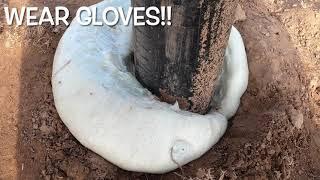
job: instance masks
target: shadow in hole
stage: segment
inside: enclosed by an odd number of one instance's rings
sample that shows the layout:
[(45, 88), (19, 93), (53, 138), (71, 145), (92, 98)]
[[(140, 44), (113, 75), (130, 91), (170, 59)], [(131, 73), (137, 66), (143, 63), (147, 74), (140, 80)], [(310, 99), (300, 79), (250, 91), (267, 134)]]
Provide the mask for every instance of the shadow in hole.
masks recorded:
[[(163, 175), (153, 175), (127, 172), (117, 168), (85, 148), (76, 141), (63, 124), (55, 110), (50, 82), (53, 57), (61, 33), (56, 34), (51, 28), (38, 29), (34, 28), (29, 28), (25, 38), (31, 42), (24, 48), (23, 61), (21, 68), (21, 86), (19, 124), (19, 148), (17, 156), (19, 164), (24, 164), (24, 169), (19, 172), (21, 179), (35, 179), (50, 178), (54, 179), (72, 177), (76, 179), (106, 179), (110, 178), (121, 179), (178, 179), (191, 176), (201, 175), (199, 169), (212, 169), (212, 173), (215, 177), (219, 177), (222, 170), (228, 170), (225, 177), (246, 177), (264, 175), (271, 178), (275, 177), (276, 170), (285, 173), (286, 163), (283, 159), (292, 154), (299, 166), (305, 166), (305, 172), (300, 177), (307, 177), (307, 172), (313, 170), (303, 159), (308, 158), (310, 141), (307, 133), (303, 130), (297, 133), (287, 134), (286, 131), (290, 131), (290, 112), (292, 108), (302, 111), (307, 120), (309, 115), (299, 107), (302, 103), (300, 97), (303, 95), (299, 87), (303, 85), (304, 75), (300, 68), (301, 64), (298, 54), (289, 39), (288, 34), (277, 20), (258, 8), (255, 1), (251, 0), (244, 4), (247, 14), (247, 20), (237, 25), (243, 35), (247, 49), (251, 74), (249, 87), (242, 100), (241, 107), (237, 115), (233, 118), (232, 123), (225, 136), (214, 148), (201, 158), (174, 172)], [(81, 6), (75, 1), (64, 1), (64, 6), (69, 5), (76, 7)], [(268, 32), (271, 28), (277, 30), (266, 37), (263, 32)], [(35, 4), (43, 6), (41, 2), (36, 0)], [(56, 3), (46, 2), (48, 6), (52, 6)]]

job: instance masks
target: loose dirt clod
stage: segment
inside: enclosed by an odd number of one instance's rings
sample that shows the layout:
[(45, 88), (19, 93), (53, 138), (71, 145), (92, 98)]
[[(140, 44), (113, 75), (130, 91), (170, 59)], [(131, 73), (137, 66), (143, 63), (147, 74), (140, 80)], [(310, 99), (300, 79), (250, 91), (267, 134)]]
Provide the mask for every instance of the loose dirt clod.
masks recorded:
[(300, 112), (302, 111), (297, 110), (292, 108), (292, 109), (289, 110), (289, 111), (291, 122), (295, 128), (300, 129), (302, 128), (304, 121), (304, 117), (303, 113)]
[(246, 18), (246, 14), (245, 12), (240, 4), (239, 3), (236, 9), (235, 15), (235, 19), (234, 22), (236, 22), (241, 21), (239, 22), (246, 20), (247, 16)]

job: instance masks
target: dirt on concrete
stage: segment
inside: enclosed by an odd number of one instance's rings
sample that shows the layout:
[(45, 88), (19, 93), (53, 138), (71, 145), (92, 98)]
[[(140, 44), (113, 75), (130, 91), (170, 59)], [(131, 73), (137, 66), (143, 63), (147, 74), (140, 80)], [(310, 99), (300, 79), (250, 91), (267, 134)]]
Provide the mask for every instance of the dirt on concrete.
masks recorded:
[[(242, 100), (241, 106), (236, 116), (230, 120), (229, 127), (224, 137), (206, 155), (176, 171), (162, 175), (153, 175), (123, 171), (84, 147), (72, 136), (60, 119), (54, 106), (50, 80), (54, 53), (58, 43), (66, 27), (62, 26), (21, 27), (7, 26), (0, 22), (0, 166), (0, 179), (158, 179), (320, 179), (320, 133), (319, 129), (320, 121), (320, 1), (280, 0), (246, 0), (239, 5), (236, 26), (243, 35), (246, 46), (250, 71), (249, 87)], [(93, 4), (94, 0), (87, 1), (65, 0), (49, 1), (6, 0), (0, 2), (0, 6), (20, 7), (24, 6), (53, 7), (57, 5), (62, 5), (68, 7), (73, 15), (79, 6)], [(3, 12), (0, 10), (0, 21), (3, 22)]]

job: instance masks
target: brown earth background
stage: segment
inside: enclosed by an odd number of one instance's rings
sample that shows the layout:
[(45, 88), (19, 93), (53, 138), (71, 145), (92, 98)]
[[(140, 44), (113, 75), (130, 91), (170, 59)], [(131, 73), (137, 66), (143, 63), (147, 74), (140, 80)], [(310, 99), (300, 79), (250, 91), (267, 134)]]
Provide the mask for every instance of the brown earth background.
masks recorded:
[[(54, 106), (50, 80), (54, 53), (59, 40), (66, 28), (62, 26), (18, 27), (5, 25), (3, 11), (0, 12), (0, 180), (17, 179), (142, 179), (320, 179), (320, 69), (320, 0), (248, 0), (243, 2), (238, 6), (236, 26), (243, 35), (247, 50), (250, 72), (250, 80), (248, 89), (242, 100), (241, 106), (237, 114), (230, 122), (230, 126), (222, 140), (200, 159), (193, 162), (174, 172), (162, 175), (153, 175), (123, 171), (82, 146), (69, 132), (63, 124), (58, 115)], [(34, 6), (38, 7), (63, 5), (69, 8), (73, 15), (79, 6), (94, 4), (98, 0), (29, 0), (0, 0), (0, 7), (7, 6), (11, 7)]]

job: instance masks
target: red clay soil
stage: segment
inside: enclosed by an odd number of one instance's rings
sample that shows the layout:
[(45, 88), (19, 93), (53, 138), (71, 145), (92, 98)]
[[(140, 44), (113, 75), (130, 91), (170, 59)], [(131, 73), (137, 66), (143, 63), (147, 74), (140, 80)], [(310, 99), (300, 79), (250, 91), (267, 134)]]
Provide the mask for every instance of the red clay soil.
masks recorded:
[[(242, 99), (242, 103), (238, 113), (231, 121), (227, 132), (220, 142), (211, 149), (206, 155), (176, 171), (162, 175), (153, 175), (138, 173), (126, 172), (114, 166), (81, 145), (70, 133), (59, 118), (54, 105), (50, 81), (53, 58), (58, 42), (65, 29), (63, 26), (55, 27), (48, 26), (36, 27), (10, 27), (0, 24), (0, 165), (0, 179), (157, 179), (307, 179), (320, 179), (319, 151), (320, 143), (320, 73), (320, 6), (318, 1), (295, 1), (247, 0), (241, 4), (240, 12), (242, 18), (235, 24), (243, 35), (247, 50), (250, 69), (250, 77), (249, 88)], [(46, 6), (64, 5), (75, 11), (80, 5), (91, 4), (95, 1), (82, 2), (74, 0), (45, 1), (35, 0), (30, 2), (18, 0), (0, 1), (0, 6), (20, 7), (24, 5), (41, 7)], [(3, 22), (3, 15), (0, 10), (0, 22)]]

